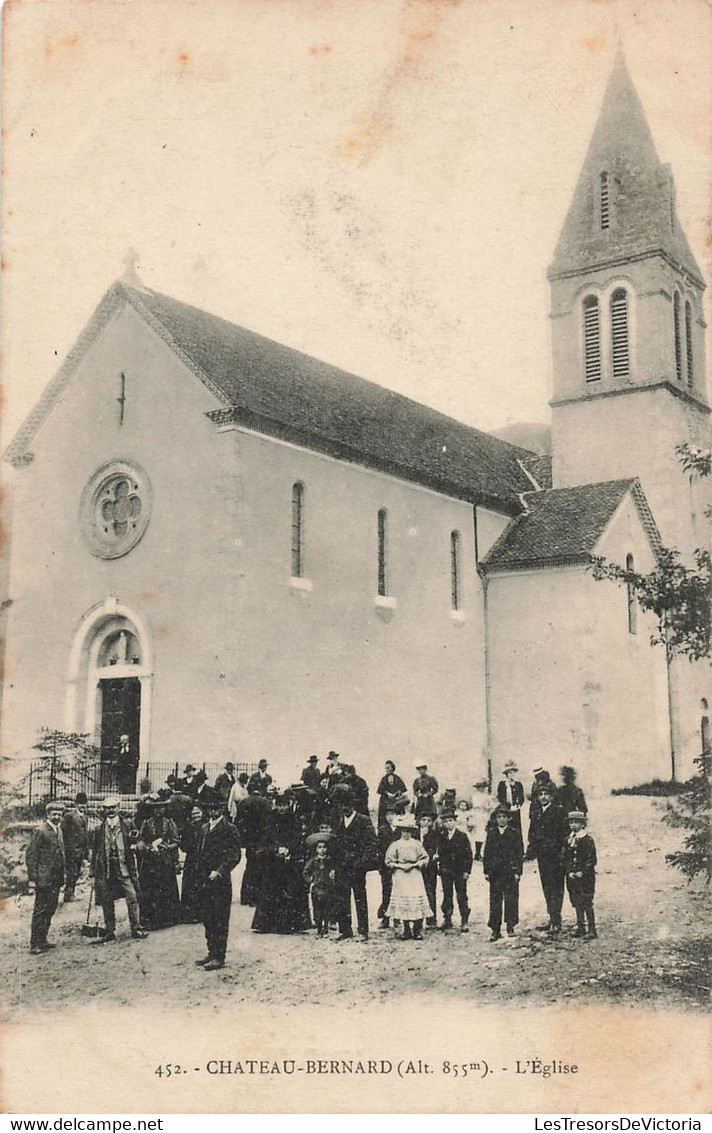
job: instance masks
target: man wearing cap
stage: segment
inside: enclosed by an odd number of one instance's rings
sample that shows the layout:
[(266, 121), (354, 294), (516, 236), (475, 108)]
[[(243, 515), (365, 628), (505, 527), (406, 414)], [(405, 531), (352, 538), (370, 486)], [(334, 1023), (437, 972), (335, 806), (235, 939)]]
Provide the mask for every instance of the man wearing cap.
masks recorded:
[(321, 784), (322, 774), (318, 767), (318, 755), (311, 755), (308, 759), (307, 764), (301, 772), (301, 782), (308, 788), (312, 790), (318, 790)]
[(564, 847), (568, 833), (565, 815), (554, 799), (554, 787), (543, 780), (539, 787), (537, 808), (532, 807), (526, 860), (537, 860), (540, 879), (549, 917), (548, 923), (538, 926), (557, 936), (561, 930), (561, 916), (564, 888), (564, 867), (562, 861)]
[(64, 883), (66, 870), (65, 851), (61, 825), (64, 806), (54, 799), (46, 804), (46, 818), (33, 833), (26, 851), (26, 861), (28, 880), (35, 885), (35, 898), (31, 922), (30, 953), (36, 955), (44, 953), (55, 947), (54, 943), (47, 942), (47, 936), (52, 918), (57, 909), (60, 889)]
[(352, 891), (356, 909), (358, 933), (362, 940), (368, 940), (369, 926), (366, 886), (366, 876), (368, 871), (378, 868), (380, 855), (376, 833), (369, 818), (356, 812), (353, 793), (348, 786), (335, 787), (335, 802), (338, 798), (340, 815), (335, 830), (335, 841), (340, 854), (341, 868), (348, 893), (344, 909), (339, 918), (339, 940), (353, 938), (351, 911), (350, 904)]
[(66, 876), (64, 894), (64, 904), (74, 900), (75, 889), (83, 861), (88, 858), (88, 821), (86, 815), (87, 795), (83, 792), (78, 792), (75, 801), (66, 805), (62, 819), (62, 831), (65, 849), (65, 860)]
[(418, 775), (413, 784), (413, 791), (415, 803), (415, 808), (414, 812), (416, 820), (424, 813), (432, 814), (433, 818), (437, 817), (437, 811), (435, 803), (435, 796), (438, 792), (440, 786), (434, 776), (428, 774), (427, 764), (416, 765)]
[(133, 847), (136, 840), (136, 831), (131, 831), (119, 812), (120, 800), (115, 796), (107, 796), (102, 803), (103, 818), (95, 837), (90, 870), (95, 882), (95, 902), (102, 907), (105, 924), (104, 934), (94, 943), (103, 944), (115, 941), (115, 900), (124, 898), (126, 902), (132, 937), (136, 939), (145, 939), (147, 934), (140, 922), (137, 889), (138, 884), (136, 862)]
[(216, 778), (214, 786), (215, 790), (226, 803), (232, 788), (235, 783), (236, 779), (234, 771), (234, 764), (231, 762), (226, 762), (224, 771)]
[(216, 792), (208, 788), (204, 793), (203, 801), (208, 813), (208, 822), (204, 824), (198, 842), (196, 869), (196, 887), (200, 895), (198, 899), (202, 906), (202, 916), (207, 947), (207, 955), (195, 963), (206, 971), (218, 970), (224, 967), (227, 946), (232, 895), (231, 873), (241, 858), (240, 840), (237, 829), (226, 820), (224, 801)]
[(258, 769), (249, 779), (247, 785), (248, 794), (258, 794), (266, 796), (273, 781), (272, 776), (267, 773), (268, 761), (264, 758), (259, 760), (258, 765)]

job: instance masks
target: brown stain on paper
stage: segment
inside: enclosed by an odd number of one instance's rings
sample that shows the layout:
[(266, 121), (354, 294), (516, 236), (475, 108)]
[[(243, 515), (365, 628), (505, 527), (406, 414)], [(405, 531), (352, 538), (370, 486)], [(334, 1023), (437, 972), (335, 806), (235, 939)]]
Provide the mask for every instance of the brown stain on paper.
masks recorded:
[(395, 125), (395, 101), (402, 88), (421, 79), (425, 63), (436, 44), (439, 30), (448, 13), (460, 4), (462, 0), (405, 0), (401, 13), (399, 31), (400, 45), (394, 62), (384, 75), (374, 108), (363, 124), (348, 135), (340, 147), (341, 155), (361, 166), (367, 165), (382, 147)]

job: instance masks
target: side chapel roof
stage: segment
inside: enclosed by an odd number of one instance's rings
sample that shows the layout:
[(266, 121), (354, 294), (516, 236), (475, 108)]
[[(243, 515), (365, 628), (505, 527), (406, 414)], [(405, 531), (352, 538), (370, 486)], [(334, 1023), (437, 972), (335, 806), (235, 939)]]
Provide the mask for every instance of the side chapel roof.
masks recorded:
[(511, 521), (480, 565), (485, 573), (536, 568), (544, 568), (589, 562), (601, 537), (625, 495), (630, 492), (643, 527), (654, 551), (660, 546), (660, 537), (639, 480), (633, 478), (525, 493), (522, 498), (526, 511)]

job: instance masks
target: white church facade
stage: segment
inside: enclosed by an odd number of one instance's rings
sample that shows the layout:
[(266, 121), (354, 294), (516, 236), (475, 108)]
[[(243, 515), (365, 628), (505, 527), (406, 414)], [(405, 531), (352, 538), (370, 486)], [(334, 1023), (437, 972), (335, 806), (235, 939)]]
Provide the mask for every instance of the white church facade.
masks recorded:
[(700, 273), (676, 218), (671, 176), (659, 160), (625, 66), (618, 61), (550, 272), (554, 375), (552, 462), (129, 280), (110, 287), (70, 355), (5, 454), (15, 472), (2, 741), (5, 755), (29, 750), (41, 724), (89, 734), (128, 791), (142, 763), (269, 759), (280, 783), (288, 783), (310, 754), (336, 749), (372, 784), (390, 757), (407, 780), (422, 761), (447, 785), (463, 787), (498, 774), (505, 759), (515, 757), (523, 769), (573, 763), (585, 785), (602, 788), (691, 773), (709, 697), (707, 666), (673, 661), (649, 644), (652, 625), (621, 587), (591, 578), (591, 555), (651, 570), (660, 544), (679, 547), (687, 557), (706, 542), (704, 482), (690, 482), (675, 457), (676, 444), (709, 445)]

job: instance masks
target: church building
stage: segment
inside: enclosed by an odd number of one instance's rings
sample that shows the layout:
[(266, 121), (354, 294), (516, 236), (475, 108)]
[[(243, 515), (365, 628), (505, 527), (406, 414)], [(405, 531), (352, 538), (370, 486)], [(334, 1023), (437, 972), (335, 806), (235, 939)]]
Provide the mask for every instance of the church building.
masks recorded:
[(15, 472), (3, 733), (4, 753), (29, 752), (41, 725), (90, 734), (117, 788), (132, 792), (145, 763), (269, 760), (277, 782), (289, 784), (310, 754), (336, 749), (374, 786), (388, 757), (408, 783), (426, 762), (445, 788), (493, 778), (510, 757), (521, 767), (574, 765), (584, 786), (600, 789), (692, 773), (708, 705), (708, 666), (672, 658), (649, 643), (653, 624), (622, 586), (592, 579), (592, 555), (648, 572), (661, 545), (678, 547), (688, 561), (705, 544), (706, 483), (682, 472), (676, 445), (709, 446), (701, 274), (677, 219), (672, 174), (660, 161), (623, 59), (618, 59), (550, 269), (553, 378), (551, 460), (491, 436), (392, 392), (143, 286), (135, 275), (115, 282), (5, 455)]

